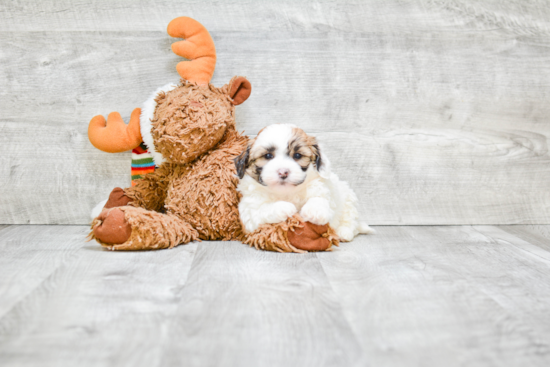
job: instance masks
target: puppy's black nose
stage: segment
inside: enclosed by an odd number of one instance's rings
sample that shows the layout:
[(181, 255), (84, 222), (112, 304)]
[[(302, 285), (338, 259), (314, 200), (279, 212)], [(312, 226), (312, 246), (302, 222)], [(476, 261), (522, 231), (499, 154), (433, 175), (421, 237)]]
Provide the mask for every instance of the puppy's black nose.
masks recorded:
[(279, 169), (277, 172), (279, 177), (284, 180), (285, 179), (287, 178), (289, 174), (289, 170), (287, 169)]

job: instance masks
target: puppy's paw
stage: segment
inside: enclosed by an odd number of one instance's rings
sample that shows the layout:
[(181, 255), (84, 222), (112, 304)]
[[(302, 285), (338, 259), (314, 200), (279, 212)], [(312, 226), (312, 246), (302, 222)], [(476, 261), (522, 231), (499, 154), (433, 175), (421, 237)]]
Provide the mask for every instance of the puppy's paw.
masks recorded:
[(274, 224), (275, 223), (279, 223), (284, 221), (288, 218), (292, 216), (298, 212), (294, 204), (284, 201), (279, 201), (274, 203), (273, 203), (267, 216), (268, 223)]
[(326, 199), (318, 198), (310, 198), (307, 202), (302, 208), (300, 212), (300, 216), (306, 221), (310, 222), (317, 225), (323, 225), (327, 224), (330, 220), (330, 208)]
[(340, 227), (335, 231), (342, 242), (348, 242), (352, 241), (355, 236), (355, 234), (352, 228), (348, 227)]

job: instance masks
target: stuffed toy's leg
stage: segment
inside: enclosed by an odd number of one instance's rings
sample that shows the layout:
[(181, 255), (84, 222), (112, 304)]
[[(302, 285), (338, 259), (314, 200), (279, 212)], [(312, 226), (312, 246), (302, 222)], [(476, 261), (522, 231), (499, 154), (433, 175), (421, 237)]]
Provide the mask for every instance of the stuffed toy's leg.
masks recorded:
[(165, 214), (130, 206), (124, 206), (103, 210), (99, 216), (92, 223), (92, 230), (88, 238), (94, 239), (106, 248), (113, 250), (147, 250), (173, 248), (178, 245), (190, 242), (199, 238), (198, 232), (189, 224), (174, 214)]
[(135, 186), (126, 189), (118, 188), (113, 189), (101, 213), (93, 221), (89, 238), (94, 239), (103, 246), (113, 250), (145, 250), (169, 248), (198, 239), (198, 234), (191, 225), (175, 215), (159, 213), (164, 210), (164, 203), (166, 195), (166, 187), (168, 182), (167, 165), (163, 165), (154, 172), (148, 174), (136, 182)]
[(316, 225), (309, 222), (304, 222), (299, 215), (295, 215), (283, 222), (275, 224), (265, 224), (259, 227), (256, 231), (246, 234), (245, 243), (258, 249), (282, 252), (294, 252), (301, 253), (311, 251), (326, 251), (331, 249), (332, 245), (339, 246), (339, 240), (334, 230), (328, 225)]

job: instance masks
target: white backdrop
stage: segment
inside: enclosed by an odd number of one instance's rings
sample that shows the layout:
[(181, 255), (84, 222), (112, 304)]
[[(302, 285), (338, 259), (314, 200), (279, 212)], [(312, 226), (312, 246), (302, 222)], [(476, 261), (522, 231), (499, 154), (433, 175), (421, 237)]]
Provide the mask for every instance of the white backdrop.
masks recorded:
[(479, 224), (550, 223), (550, 157), (547, 149), (550, 130), (550, 3), (546, 1), (323, 1), (99, 1), (86, 3), (47, 0), (0, 2), (0, 142), (3, 151), (0, 160), (0, 223), (66, 224), (88, 224), (90, 209), (115, 187), (130, 185), (130, 153), (109, 154), (98, 151), (87, 140), (87, 124), (94, 115), (118, 111), (126, 118), (160, 85), (179, 80), (175, 67), (180, 58), (169, 51), (173, 40), (164, 32), (170, 19), (186, 14), (205, 24), (216, 42), (219, 62), (212, 82), (219, 87), (235, 75), (246, 75), (254, 86), (251, 98), (237, 109), (237, 126), (251, 136), (268, 123), (292, 122), (320, 138), (336, 172), (350, 183), (361, 199), (361, 213), (370, 224)]

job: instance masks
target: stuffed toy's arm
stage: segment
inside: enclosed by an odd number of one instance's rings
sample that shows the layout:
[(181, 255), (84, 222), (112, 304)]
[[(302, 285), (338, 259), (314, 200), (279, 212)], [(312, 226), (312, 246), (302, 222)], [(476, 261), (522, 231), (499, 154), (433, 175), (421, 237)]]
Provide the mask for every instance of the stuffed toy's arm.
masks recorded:
[(133, 182), (133, 186), (125, 189), (117, 187), (111, 191), (108, 199), (98, 204), (92, 211), (92, 219), (98, 217), (103, 210), (108, 209), (125, 206), (132, 206), (157, 211), (162, 211), (166, 195), (167, 185), (168, 181), (165, 176), (161, 176), (161, 172), (166, 172), (166, 167), (162, 166), (154, 172), (148, 174)]
[(140, 179), (135, 181), (135, 185), (124, 190), (124, 194), (129, 198), (131, 202), (129, 205), (159, 212), (163, 210), (166, 197), (168, 184), (171, 176), (171, 164), (165, 163), (152, 172), (147, 174)]
[(334, 230), (328, 225), (319, 226), (305, 221), (297, 214), (282, 222), (274, 224), (264, 224), (260, 226), (253, 232), (246, 233), (244, 243), (253, 246), (257, 249), (281, 252), (291, 252), (302, 253), (310, 251), (327, 251), (334, 245), (339, 246), (339, 240)]

